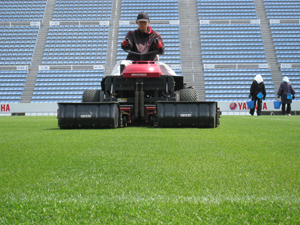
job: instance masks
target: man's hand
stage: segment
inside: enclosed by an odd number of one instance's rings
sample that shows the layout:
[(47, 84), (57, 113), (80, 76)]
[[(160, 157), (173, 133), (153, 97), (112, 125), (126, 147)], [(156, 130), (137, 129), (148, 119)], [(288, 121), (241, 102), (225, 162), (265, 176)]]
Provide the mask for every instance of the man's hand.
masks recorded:
[(157, 50), (158, 49), (162, 48), (162, 43), (160, 42), (159, 41), (156, 45)]
[(159, 38), (157, 38), (153, 41), (153, 45), (152, 43), (154, 49), (158, 49), (158, 50), (162, 48), (163, 47), (161, 41), (160, 43)]
[(122, 43), (122, 46), (127, 47), (128, 47), (129, 43), (128, 39), (124, 39)]

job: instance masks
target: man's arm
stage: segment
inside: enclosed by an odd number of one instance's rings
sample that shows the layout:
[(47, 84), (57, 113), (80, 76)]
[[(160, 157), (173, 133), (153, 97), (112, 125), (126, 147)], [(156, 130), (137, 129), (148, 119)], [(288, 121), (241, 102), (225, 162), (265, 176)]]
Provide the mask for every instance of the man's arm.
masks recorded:
[(157, 36), (155, 40), (155, 48), (158, 49), (158, 54), (162, 54), (160, 55), (164, 54), (165, 48), (163, 41), (159, 33), (157, 33)]
[(132, 36), (130, 32), (128, 32), (126, 36), (121, 45), (121, 48), (124, 50), (132, 50), (133, 45), (132, 44)]

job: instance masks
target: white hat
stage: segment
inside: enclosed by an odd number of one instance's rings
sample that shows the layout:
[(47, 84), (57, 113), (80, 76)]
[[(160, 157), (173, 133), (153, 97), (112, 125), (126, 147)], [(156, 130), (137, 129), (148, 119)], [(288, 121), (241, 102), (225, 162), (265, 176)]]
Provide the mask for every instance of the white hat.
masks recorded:
[(254, 80), (256, 80), (259, 85), (262, 81), (263, 83), (263, 79), (261, 75), (259, 74), (255, 76)]
[(284, 76), (282, 80), (282, 82), (287, 82), (288, 83), (289, 82), (289, 78), (286, 76)]

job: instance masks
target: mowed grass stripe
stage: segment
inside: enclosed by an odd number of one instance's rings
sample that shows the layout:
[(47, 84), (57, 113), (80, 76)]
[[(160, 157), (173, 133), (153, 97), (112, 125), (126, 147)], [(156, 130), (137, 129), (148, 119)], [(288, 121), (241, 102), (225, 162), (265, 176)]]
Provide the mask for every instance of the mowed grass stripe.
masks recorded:
[(299, 224), (300, 206), (299, 200), (300, 192), (299, 165), (300, 153), (299, 146), (300, 134), (299, 117), (267, 116), (256, 117), (244, 116), (222, 116), (220, 127), (213, 129), (166, 129), (146, 127), (131, 127), (116, 129), (92, 130), (59, 130), (56, 117), (0, 117), (0, 194), (0, 223), (6, 224), (17, 223), (38, 223), (55, 224), (59, 223), (114, 224), (155, 224), (159, 223), (182, 224), (190, 223), (219, 224), (253, 224), (270, 223)]

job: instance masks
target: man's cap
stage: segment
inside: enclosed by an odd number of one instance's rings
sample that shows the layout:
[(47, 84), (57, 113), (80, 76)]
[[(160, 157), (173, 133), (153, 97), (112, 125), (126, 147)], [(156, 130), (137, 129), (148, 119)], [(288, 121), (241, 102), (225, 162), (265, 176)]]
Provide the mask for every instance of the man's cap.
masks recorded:
[(149, 22), (149, 17), (147, 13), (146, 12), (142, 12), (138, 14), (137, 18), (137, 22), (142, 21)]

